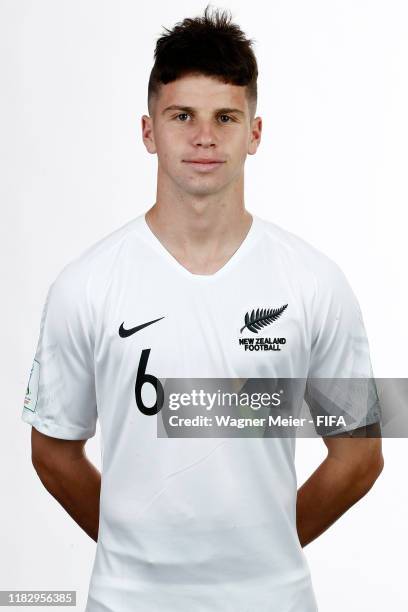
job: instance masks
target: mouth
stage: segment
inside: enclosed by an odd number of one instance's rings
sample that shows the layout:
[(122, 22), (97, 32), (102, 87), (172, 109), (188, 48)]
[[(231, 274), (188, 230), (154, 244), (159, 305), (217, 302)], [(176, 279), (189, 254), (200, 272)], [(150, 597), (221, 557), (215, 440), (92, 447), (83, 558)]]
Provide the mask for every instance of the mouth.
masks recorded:
[(191, 160), (183, 160), (183, 163), (189, 164), (189, 166), (198, 170), (210, 171), (219, 167), (223, 165), (226, 162), (223, 160), (203, 158)]

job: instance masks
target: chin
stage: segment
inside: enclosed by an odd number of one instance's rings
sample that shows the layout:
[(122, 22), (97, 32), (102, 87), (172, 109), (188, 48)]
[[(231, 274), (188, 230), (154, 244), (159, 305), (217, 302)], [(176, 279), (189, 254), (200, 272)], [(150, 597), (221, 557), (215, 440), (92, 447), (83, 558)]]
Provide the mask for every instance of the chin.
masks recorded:
[(191, 187), (184, 189), (185, 193), (186, 193), (192, 196), (207, 196), (214, 195), (221, 191), (223, 189), (219, 187), (218, 188), (205, 186), (201, 186), (203, 187), (197, 187), (191, 188)]
[(185, 182), (184, 181), (178, 185), (184, 192), (192, 196), (201, 196), (212, 195), (222, 191), (225, 185), (218, 183), (209, 181), (207, 182), (203, 181)]

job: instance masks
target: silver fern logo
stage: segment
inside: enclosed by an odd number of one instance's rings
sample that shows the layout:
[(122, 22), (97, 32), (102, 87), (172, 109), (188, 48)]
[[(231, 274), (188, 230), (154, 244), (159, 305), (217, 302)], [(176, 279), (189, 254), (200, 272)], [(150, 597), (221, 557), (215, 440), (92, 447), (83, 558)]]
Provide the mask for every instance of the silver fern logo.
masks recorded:
[(287, 307), (288, 303), (279, 308), (262, 309), (252, 310), (251, 314), (247, 313), (245, 315), (245, 325), (241, 328), (240, 333), (242, 333), (245, 328), (247, 328), (254, 333), (258, 333), (258, 329), (259, 330), (266, 326), (270, 324), (280, 317)]
[[(288, 306), (288, 303), (278, 308), (259, 308), (246, 313), (244, 319), (244, 324), (240, 331), (241, 335), (245, 329), (257, 335), (258, 331), (262, 330), (280, 318)], [(281, 351), (281, 345), (286, 344), (286, 338), (279, 337), (269, 338), (260, 336), (256, 338), (252, 337), (247, 337), (239, 338), (239, 345), (244, 346), (244, 350), (254, 351), (265, 350)]]

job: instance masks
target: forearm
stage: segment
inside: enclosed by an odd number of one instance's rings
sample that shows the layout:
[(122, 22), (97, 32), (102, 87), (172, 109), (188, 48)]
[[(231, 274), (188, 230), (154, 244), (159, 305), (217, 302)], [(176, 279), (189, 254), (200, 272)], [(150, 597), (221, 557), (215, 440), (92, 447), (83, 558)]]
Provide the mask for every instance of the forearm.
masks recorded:
[(39, 464), (35, 466), (38, 476), (48, 491), (64, 508), (67, 512), (77, 523), (95, 542), (98, 538), (99, 522), (99, 508), (101, 477), (100, 473), (84, 454), (83, 456), (54, 462), (52, 467)]
[(303, 547), (320, 535), (354, 504), (366, 494), (376, 479), (375, 475), (368, 472), (363, 473), (354, 466), (349, 465), (333, 457), (327, 456), (326, 458), (309, 478), (299, 489), (297, 495), (296, 518), (299, 541)]

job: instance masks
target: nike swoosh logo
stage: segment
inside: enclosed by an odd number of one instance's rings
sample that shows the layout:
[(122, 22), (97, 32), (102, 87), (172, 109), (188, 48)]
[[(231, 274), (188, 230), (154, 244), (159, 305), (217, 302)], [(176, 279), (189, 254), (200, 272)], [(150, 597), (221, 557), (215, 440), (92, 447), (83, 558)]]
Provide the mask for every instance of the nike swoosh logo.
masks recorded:
[(160, 318), (144, 323), (138, 326), (134, 327), (130, 329), (124, 329), (123, 325), (123, 321), (119, 328), (119, 336), (123, 338), (130, 336), (140, 330), (164, 318), (165, 317), (160, 317)]

